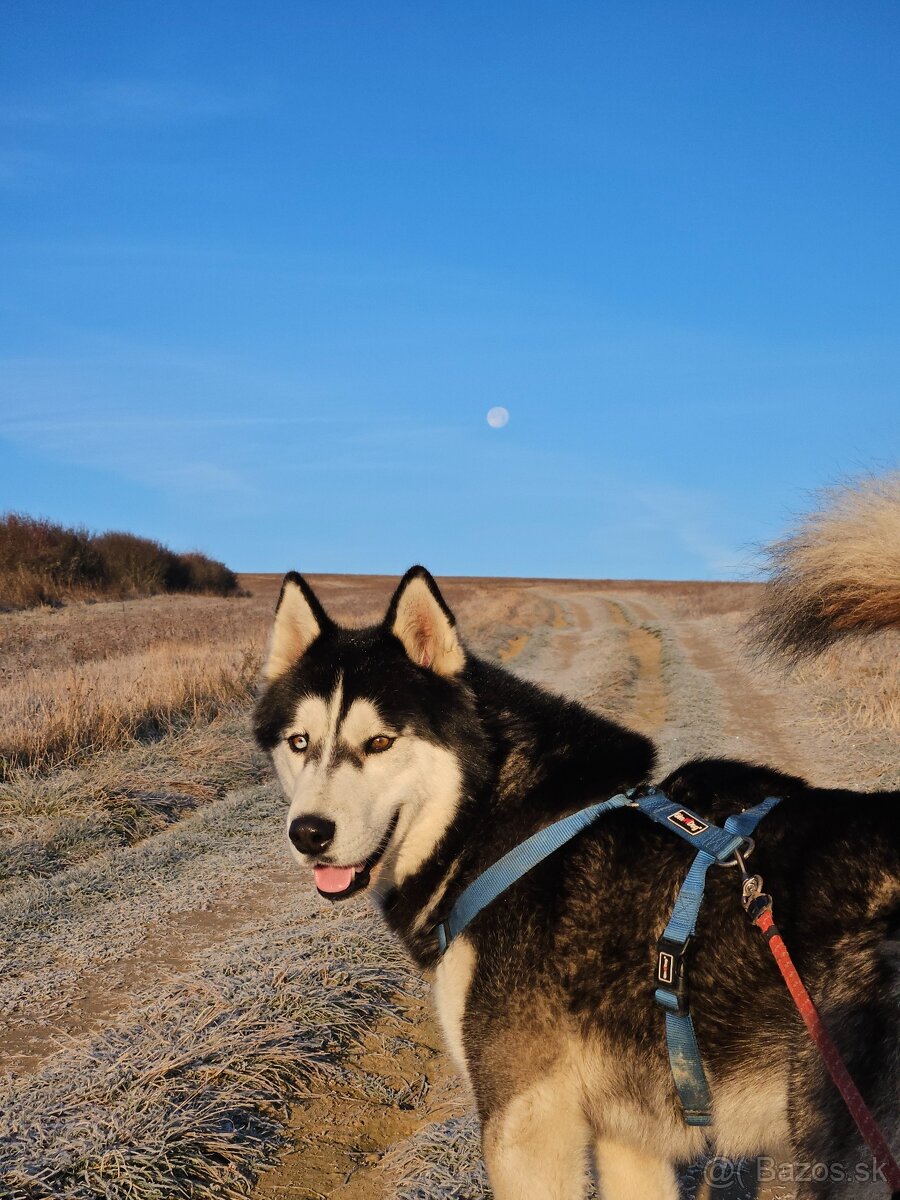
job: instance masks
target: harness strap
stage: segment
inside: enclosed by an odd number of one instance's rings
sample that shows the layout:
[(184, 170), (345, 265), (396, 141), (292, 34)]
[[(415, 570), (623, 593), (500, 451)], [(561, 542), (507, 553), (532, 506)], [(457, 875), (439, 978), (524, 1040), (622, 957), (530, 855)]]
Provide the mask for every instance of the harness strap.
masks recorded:
[(665, 1009), (667, 1045), (671, 1069), (686, 1122), (691, 1125), (708, 1125), (711, 1121), (711, 1097), (688, 1005), (686, 949), (694, 930), (703, 897), (707, 870), (714, 864), (728, 864), (745, 845), (758, 823), (780, 800), (771, 796), (750, 810), (730, 816), (722, 829), (673, 801), (654, 788), (638, 799), (631, 793), (617, 795), (563, 818), (527, 838), (486, 869), (461, 893), (446, 918), (436, 923), (435, 934), (440, 953), (445, 952), (451, 942), (484, 909), (526, 873), (572, 839), (604, 813), (629, 805), (694, 845), (698, 851), (679, 892), (670, 920), (658, 945), (655, 1000)]
[(900, 1195), (900, 1167), (865, 1101), (851, 1078), (841, 1057), (795, 967), (773, 918), (770, 897), (761, 895), (758, 902), (753, 902), (748, 909), (753, 922), (765, 937), (797, 1008), (820, 1053), (830, 1075), (891, 1189), (894, 1196)]
[[(690, 1012), (686, 953), (695, 929), (704, 894), (707, 873), (710, 866), (725, 861), (703, 847), (697, 854), (678, 893), (670, 919), (657, 945), (657, 959), (655, 1000), (665, 1010), (666, 1038), (670, 1066), (686, 1124), (694, 1126), (710, 1125), (712, 1100)], [(780, 797), (768, 797), (755, 807), (728, 817), (722, 831), (711, 825), (719, 836), (725, 832), (730, 838), (717, 837), (714, 843), (724, 848), (730, 846), (726, 859), (747, 841), (759, 823), (780, 801)], [(658, 805), (656, 811), (666, 820), (666, 806)]]
[(704, 851), (712, 861), (723, 862), (731, 858), (746, 839), (746, 835), (729, 829), (727, 822), (723, 829), (703, 819), (689, 809), (674, 802), (662, 792), (654, 788), (648, 791), (636, 801), (636, 805), (644, 815), (691, 843), (697, 850)]
[(590, 806), (557, 821), (534, 834), (508, 852), (478, 876), (459, 896), (448, 917), (436, 924), (435, 932), (440, 952), (444, 952), (452, 939), (460, 934), (483, 909), (535, 866), (564, 845), (604, 813), (633, 803), (628, 795), (619, 794), (606, 801)]

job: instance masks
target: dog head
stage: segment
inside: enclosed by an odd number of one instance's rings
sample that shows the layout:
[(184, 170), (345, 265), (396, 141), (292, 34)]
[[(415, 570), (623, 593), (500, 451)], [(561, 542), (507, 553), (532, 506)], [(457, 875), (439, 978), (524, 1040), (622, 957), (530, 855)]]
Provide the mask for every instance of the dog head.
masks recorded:
[(294, 857), (314, 870), (317, 888), (330, 899), (343, 899), (366, 887), (378, 866), (393, 885), (416, 871), (436, 846), (459, 805), (481, 735), (471, 694), (463, 679), (466, 655), (457, 635), (455, 620), (428, 571), (415, 566), (401, 580), (381, 624), (365, 628), (342, 628), (329, 617), (308, 583), (297, 573), (288, 573), (283, 583), (264, 672), (266, 683), (255, 712), (255, 731), (260, 745), (269, 751), (288, 802), (287, 827)]

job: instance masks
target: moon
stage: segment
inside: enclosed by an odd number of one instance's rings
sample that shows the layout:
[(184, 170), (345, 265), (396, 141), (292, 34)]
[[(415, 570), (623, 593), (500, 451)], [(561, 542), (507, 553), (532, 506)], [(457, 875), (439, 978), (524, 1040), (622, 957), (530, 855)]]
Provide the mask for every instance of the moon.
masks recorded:
[(493, 428), (498, 429), (502, 428), (508, 423), (510, 414), (506, 408), (501, 406), (494, 406), (487, 413), (487, 423)]

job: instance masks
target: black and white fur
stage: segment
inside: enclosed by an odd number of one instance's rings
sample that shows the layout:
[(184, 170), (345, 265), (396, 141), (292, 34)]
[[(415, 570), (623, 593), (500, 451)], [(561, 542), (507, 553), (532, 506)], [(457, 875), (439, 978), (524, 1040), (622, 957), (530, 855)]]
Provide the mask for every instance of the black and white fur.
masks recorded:
[[(800, 1198), (886, 1197), (884, 1183), (858, 1181), (870, 1160), (804, 1029), (765, 944), (743, 914), (735, 872), (712, 869), (690, 961), (691, 1009), (713, 1096), (712, 1129), (688, 1128), (681, 1116), (666, 1055), (663, 1014), (653, 1001), (655, 947), (692, 856), (690, 847), (631, 809), (610, 813), (514, 885), (439, 956), (432, 928), (467, 884), (512, 846), (562, 815), (649, 779), (655, 759), (651, 741), (473, 655), (459, 640), (454, 619), (430, 574), (416, 566), (403, 578), (380, 626), (346, 629), (333, 623), (302, 576), (289, 574), (282, 589), (255, 727), (289, 799), (287, 823), (298, 862), (338, 879), (332, 868), (354, 867), (348, 895), (370, 882), (385, 918), (433, 981), (434, 998), (447, 1044), (477, 1103), (489, 1176), (497, 1200), (579, 1200), (585, 1193), (586, 1165), (593, 1156), (606, 1200), (676, 1200), (676, 1168), (707, 1150), (731, 1158), (764, 1154), (783, 1162), (832, 1164), (827, 1177), (797, 1186)], [(816, 789), (796, 777), (738, 761), (706, 760), (687, 763), (660, 783), (674, 799), (717, 821), (774, 793), (785, 800), (761, 825), (753, 864), (775, 899), (775, 916), (802, 975), (843, 1053), (850, 1071), (896, 1145), (900, 1099), (900, 794)]]

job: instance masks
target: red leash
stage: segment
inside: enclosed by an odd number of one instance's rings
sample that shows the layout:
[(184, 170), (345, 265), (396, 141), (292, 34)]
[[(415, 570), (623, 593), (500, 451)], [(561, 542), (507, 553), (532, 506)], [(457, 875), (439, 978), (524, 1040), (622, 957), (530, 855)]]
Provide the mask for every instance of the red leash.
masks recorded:
[(762, 880), (757, 876), (752, 878), (744, 877), (744, 905), (754, 925), (761, 930), (767, 941), (795, 1004), (820, 1053), (830, 1075), (894, 1194), (900, 1193), (900, 1167), (865, 1101), (851, 1078), (841, 1057), (795, 967), (773, 918), (771, 897), (761, 892)]

